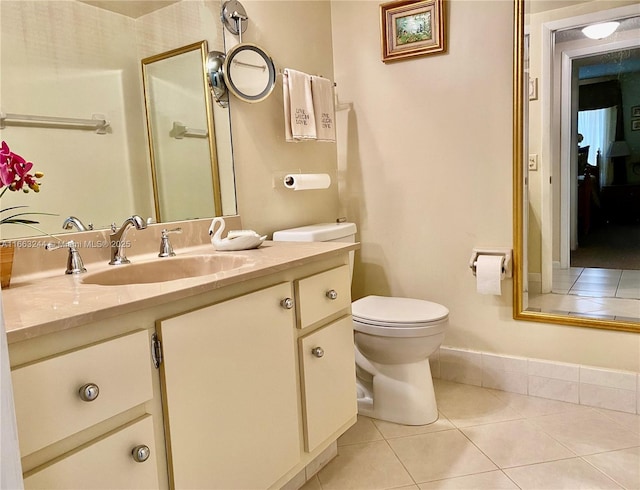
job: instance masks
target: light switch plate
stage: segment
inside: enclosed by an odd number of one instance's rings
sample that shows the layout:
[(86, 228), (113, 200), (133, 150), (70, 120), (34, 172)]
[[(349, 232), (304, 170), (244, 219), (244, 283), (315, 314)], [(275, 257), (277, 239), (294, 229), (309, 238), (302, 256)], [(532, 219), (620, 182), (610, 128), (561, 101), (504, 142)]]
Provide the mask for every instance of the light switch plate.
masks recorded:
[(536, 154), (530, 154), (528, 157), (528, 167), (529, 171), (537, 171), (538, 169), (538, 155)]

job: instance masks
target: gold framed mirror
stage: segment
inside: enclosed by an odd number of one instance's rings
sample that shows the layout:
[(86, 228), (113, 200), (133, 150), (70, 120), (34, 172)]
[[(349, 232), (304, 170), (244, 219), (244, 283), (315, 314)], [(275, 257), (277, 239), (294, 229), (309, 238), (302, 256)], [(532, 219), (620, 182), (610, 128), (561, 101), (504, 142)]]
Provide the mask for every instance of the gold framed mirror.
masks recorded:
[(207, 41), (201, 41), (150, 57), (142, 60), (143, 82), (155, 206), (158, 221), (175, 221), (221, 215), (220, 184), (218, 172), (216, 143), (211, 100), (206, 77)]
[[(640, 161), (640, 132), (634, 130), (634, 109), (640, 89), (640, 10), (636, 1), (582, 1), (566, 2), (514, 0), (514, 140), (513, 144), (514, 224), (514, 318), (520, 320), (640, 332), (640, 240), (640, 204), (640, 177), (633, 172)], [(607, 37), (591, 40), (581, 31), (584, 26), (616, 21), (619, 29)], [(606, 82), (617, 86), (617, 99), (597, 102), (589, 93)], [(598, 111), (607, 131), (591, 129), (585, 118)], [(583, 253), (597, 235), (609, 253)], [(619, 155), (613, 149), (620, 140), (628, 147)], [(638, 197), (629, 198), (637, 187)]]

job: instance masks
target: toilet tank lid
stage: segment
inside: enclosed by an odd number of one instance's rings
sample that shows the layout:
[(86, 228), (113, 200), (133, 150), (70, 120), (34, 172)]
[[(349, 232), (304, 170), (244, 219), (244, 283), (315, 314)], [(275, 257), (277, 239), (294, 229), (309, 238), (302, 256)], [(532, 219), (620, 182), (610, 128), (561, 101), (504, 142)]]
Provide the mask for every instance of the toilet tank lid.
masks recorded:
[(449, 312), (447, 308), (440, 304), (424, 300), (410, 298), (394, 297), (384, 297), (371, 295), (360, 299), (352, 303), (352, 310), (353, 316), (360, 319), (378, 322), (397, 323), (401, 324), (424, 323), (432, 322), (444, 319), (448, 316)]
[(277, 231), (273, 233), (273, 241), (288, 241), (317, 242), (328, 241), (346, 237), (356, 234), (357, 230), (355, 223), (341, 222), (343, 223), (324, 223), (305, 226)]

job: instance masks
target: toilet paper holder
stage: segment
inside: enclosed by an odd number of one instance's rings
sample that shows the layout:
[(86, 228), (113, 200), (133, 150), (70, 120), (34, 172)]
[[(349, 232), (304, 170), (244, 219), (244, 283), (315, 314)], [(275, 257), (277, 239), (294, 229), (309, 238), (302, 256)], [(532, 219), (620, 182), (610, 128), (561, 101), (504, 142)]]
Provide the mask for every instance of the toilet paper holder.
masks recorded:
[(473, 248), (469, 264), (469, 266), (474, 276), (476, 275), (476, 263), (479, 255), (503, 256), (502, 265), (502, 271), (505, 278), (512, 278), (512, 250), (505, 248)]

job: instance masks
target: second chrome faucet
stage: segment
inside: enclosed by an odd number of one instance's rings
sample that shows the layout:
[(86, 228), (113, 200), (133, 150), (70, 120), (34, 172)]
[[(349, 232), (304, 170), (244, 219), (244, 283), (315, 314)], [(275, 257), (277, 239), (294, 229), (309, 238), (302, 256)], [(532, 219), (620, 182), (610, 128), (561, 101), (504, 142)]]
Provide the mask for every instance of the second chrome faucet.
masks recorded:
[(125, 220), (121, 227), (117, 230), (115, 223), (111, 225), (112, 232), (110, 235), (110, 241), (111, 259), (109, 263), (111, 265), (118, 265), (131, 263), (126, 256), (125, 250), (127, 247), (127, 243), (125, 239), (127, 231), (132, 227), (134, 227), (138, 230), (145, 229), (147, 226), (145, 221), (138, 215), (133, 215)]

